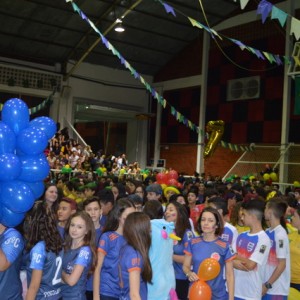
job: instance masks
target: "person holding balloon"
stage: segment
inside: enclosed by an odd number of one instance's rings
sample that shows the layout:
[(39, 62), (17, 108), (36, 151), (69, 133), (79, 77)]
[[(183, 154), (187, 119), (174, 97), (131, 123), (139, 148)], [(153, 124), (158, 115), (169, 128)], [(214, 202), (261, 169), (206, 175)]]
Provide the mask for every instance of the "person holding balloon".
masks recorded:
[[(198, 225), (198, 229), (200, 236), (192, 239), (187, 242), (184, 252), (185, 254), (183, 265), (183, 270), (189, 281), (195, 283), (190, 287), (189, 300), (203, 299), (207, 300), (211, 299), (234, 300), (234, 283), (233, 260), (235, 259), (236, 255), (229, 244), (221, 239), (224, 227), (222, 218), (217, 210), (211, 207), (205, 207), (199, 218)], [(225, 268), (225, 279), (223, 276), (223, 272), (219, 272)]]
[(178, 241), (174, 241), (174, 245), (173, 248), (174, 252), (173, 257), (173, 264), (175, 272), (176, 284), (176, 291), (177, 295), (180, 300), (186, 300), (188, 296), (189, 284), (185, 274), (182, 269), (184, 258), (184, 244), (194, 237), (186, 208), (181, 204), (175, 201), (171, 201), (166, 207), (166, 210), (164, 215), (166, 221), (170, 222), (174, 222), (175, 226), (175, 234), (182, 240)]

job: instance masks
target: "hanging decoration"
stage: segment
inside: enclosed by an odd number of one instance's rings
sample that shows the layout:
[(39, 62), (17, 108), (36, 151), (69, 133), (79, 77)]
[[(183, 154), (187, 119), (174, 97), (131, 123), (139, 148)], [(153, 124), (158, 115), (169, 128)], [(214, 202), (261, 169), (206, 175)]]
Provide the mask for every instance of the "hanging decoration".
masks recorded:
[(210, 121), (207, 123), (206, 130), (209, 134), (209, 139), (206, 145), (205, 146), (203, 155), (205, 159), (206, 158), (211, 157), (215, 150), (218, 144), (219, 143), (224, 132), (224, 121), (220, 120), (216, 120), (218, 121)]
[[(51, 95), (48, 96), (47, 99), (43, 100), (43, 102), (42, 102), (36, 106), (29, 109), (29, 114), (31, 115), (36, 113), (51, 105), (53, 103), (53, 99), (52, 98), (55, 92), (52, 92)], [(1, 103), (0, 103), (0, 110), (1, 112), (3, 108), (3, 104)]]
[[(164, 109), (168, 105), (170, 106), (171, 114), (175, 117), (178, 122), (183, 124), (191, 130), (197, 132), (195, 133), (204, 135), (204, 132), (196, 125), (191, 121), (184, 116), (179, 112), (172, 106), (144, 79), (142, 75), (139, 74), (119, 52), (107, 39), (99, 30), (95, 25), (80, 9), (72, 0), (65, 0), (67, 3), (70, 2), (73, 8), (74, 12), (77, 12), (83, 20), (85, 20), (101, 38), (102, 42), (108, 50), (110, 50), (113, 54), (119, 58), (121, 64), (125, 66), (125, 68), (129, 70), (131, 74), (135, 79), (139, 80), (157, 101)], [(244, 146), (236, 145), (224, 142), (220, 144), (226, 148), (233, 149), (233, 148), (237, 151), (251, 151), (254, 149), (249, 146)], [(218, 35), (213, 29), (209, 29), (211, 33)], [(173, 10), (167, 10), (172, 13)]]

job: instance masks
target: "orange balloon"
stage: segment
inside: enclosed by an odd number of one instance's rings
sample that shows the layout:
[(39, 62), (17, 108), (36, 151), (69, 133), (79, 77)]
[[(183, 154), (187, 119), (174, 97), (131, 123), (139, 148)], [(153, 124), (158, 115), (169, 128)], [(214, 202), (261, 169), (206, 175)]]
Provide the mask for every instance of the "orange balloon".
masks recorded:
[(198, 280), (191, 285), (189, 292), (189, 300), (211, 300), (212, 294), (212, 292), (210, 286), (205, 282), (201, 280)]
[(211, 280), (217, 277), (220, 272), (221, 267), (220, 266), (219, 262), (216, 259), (212, 258), (208, 258), (204, 260), (203, 260), (199, 267), (198, 272), (198, 276), (200, 280), (206, 281)]

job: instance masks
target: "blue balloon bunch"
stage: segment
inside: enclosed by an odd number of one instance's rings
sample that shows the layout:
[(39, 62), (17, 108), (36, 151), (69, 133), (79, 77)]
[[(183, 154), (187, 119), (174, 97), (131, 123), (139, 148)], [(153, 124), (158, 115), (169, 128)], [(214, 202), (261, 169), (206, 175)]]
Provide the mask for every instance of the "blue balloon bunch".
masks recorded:
[(21, 223), (25, 216), (25, 214), (33, 205), (35, 200), (39, 198), (44, 192), (44, 185), (43, 181), (49, 174), (50, 168), (44, 152), (49, 139), (53, 137), (56, 131), (56, 124), (50, 117), (37, 117), (30, 122), (29, 109), (25, 102), (17, 98), (13, 98), (5, 102), (2, 111), (2, 121), (0, 121), (0, 223), (8, 227), (14, 227)]

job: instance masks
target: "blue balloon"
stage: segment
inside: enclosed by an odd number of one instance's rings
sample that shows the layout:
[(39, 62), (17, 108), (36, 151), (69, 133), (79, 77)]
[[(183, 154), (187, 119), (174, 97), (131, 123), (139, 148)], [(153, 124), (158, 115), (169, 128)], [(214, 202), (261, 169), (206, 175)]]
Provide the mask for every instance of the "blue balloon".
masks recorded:
[(1, 216), (0, 223), (7, 227), (14, 227), (18, 225), (22, 222), (25, 217), (25, 213), (15, 213), (10, 210), (6, 207), (5, 206), (1, 206), (0, 209), (1, 213), (0, 214)]
[(11, 211), (15, 213), (24, 213), (31, 209), (34, 203), (35, 199), (34, 195), (32, 191), (29, 186), (25, 183), (20, 181), (12, 181), (6, 182), (1, 184), (1, 190), (0, 199), (3, 205)]
[(35, 197), (35, 199), (39, 199), (43, 194), (45, 189), (45, 185), (43, 181), (38, 181), (34, 182), (27, 182), (25, 183), (29, 186), (33, 193)]
[(30, 121), (29, 125), (30, 127), (33, 126), (38, 128), (45, 133), (48, 139), (51, 139), (55, 134), (57, 130), (57, 128), (56, 124), (51, 118), (42, 116), (43, 117), (38, 117)]
[(50, 169), (48, 162), (45, 155), (44, 154), (40, 154), (38, 155), (30, 156), (28, 155), (24, 156), (20, 156), (19, 158), (21, 162), (21, 173), (18, 179), (27, 182), (31, 182), (42, 181), (48, 176)]
[(38, 128), (32, 126), (22, 130), (18, 135), (17, 138), (17, 149), (21, 151), (23, 153), (29, 155), (34, 155), (42, 153), (44, 151), (48, 144), (48, 139), (46, 135), (43, 131)]
[(15, 179), (20, 175), (21, 171), (21, 163), (19, 159), (15, 154), (7, 153), (5, 154), (0, 154), (0, 180), (3, 181), (10, 181)]
[(16, 135), (23, 129), (29, 126), (29, 109), (26, 103), (24, 102), (20, 99), (16, 98), (12, 98), (4, 103), (2, 111), (2, 121), (11, 128)]
[(0, 154), (9, 153), (13, 153), (15, 149), (16, 145), (16, 137), (14, 133), (10, 128), (9, 126), (8, 126), (4, 123), (0, 121)]

